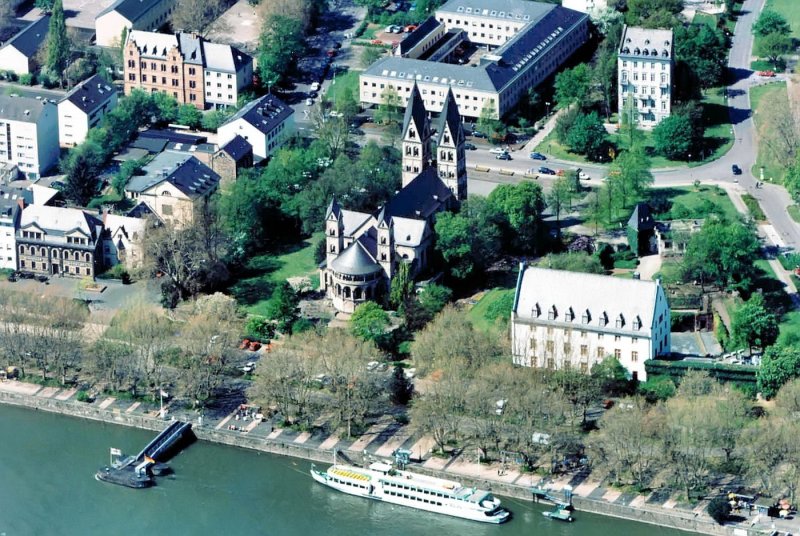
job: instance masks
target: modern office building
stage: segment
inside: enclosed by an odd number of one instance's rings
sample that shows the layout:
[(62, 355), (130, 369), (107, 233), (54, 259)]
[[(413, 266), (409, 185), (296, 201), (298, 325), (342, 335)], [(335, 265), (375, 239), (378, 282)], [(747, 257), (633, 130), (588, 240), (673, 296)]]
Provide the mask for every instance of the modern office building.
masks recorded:
[[(555, 5), (524, 0), (481, 0), (474, 2), (451, 0), (436, 10), (435, 18), (439, 25), (424, 23), (406, 38), (413, 46), (399, 44), (402, 53), (378, 60), (360, 75), (359, 94), (362, 105), (376, 105), (385, 101), (388, 92), (396, 92), (402, 106), (406, 105), (412, 85), (418, 86), (428, 112), (441, 112), (448, 89), (452, 89), (461, 116), (476, 118), (486, 109), (492, 117), (500, 118), (513, 108), (529, 89), (536, 86), (553, 74), (589, 37), (589, 15)], [(465, 61), (461, 55), (465, 46), (482, 49), (473, 55), (477, 59)], [(429, 45), (429, 36), (443, 35), (433, 45)], [(427, 47), (425, 51), (414, 52), (420, 43)]]

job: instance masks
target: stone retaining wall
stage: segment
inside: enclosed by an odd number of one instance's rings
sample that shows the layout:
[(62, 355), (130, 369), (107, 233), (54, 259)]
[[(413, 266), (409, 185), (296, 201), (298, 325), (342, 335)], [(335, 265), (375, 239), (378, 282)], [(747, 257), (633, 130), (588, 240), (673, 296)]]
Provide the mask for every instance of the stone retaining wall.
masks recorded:
[[(690, 512), (676, 510), (671, 512), (661, 509), (642, 507), (637, 508), (574, 496), (573, 502), (577, 510), (704, 534), (716, 536), (753, 536), (758, 532), (720, 526)], [(65, 401), (0, 391), (0, 403), (23, 407), (98, 421), (155, 431), (162, 431), (169, 423), (159, 419), (123, 413), (118, 410), (104, 410), (90, 404), (74, 401)], [(193, 427), (198, 439), (220, 444), (310, 460), (324, 463), (333, 461), (331, 452), (277, 440), (204, 427)], [(467, 486), (488, 487), (496, 494), (524, 500), (532, 500), (529, 487), (458, 475), (458, 479)], [(414, 472), (437, 477), (452, 479), (453, 474), (414, 465)], [(354, 461), (361, 461), (363, 453), (339, 450)]]

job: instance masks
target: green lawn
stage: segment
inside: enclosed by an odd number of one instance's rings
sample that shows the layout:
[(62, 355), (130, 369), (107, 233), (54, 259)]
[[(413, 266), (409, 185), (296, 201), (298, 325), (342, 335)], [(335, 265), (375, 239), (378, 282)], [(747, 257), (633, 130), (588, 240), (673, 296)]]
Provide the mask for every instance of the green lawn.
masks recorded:
[(662, 280), (662, 284), (667, 285), (679, 282), (681, 279), (681, 267), (680, 262), (674, 259), (668, 258), (663, 260), (660, 271), (654, 275), (653, 280), (660, 279)]
[(315, 288), (319, 286), (319, 278), (314, 260), (314, 250), (318, 241), (323, 237), (323, 233), (316, 233), (310, 238), (287, 248), (279, 254), (266, 254), (254, 256), (250, 259), (241, 273), (237, 274), (238, 278), (237, 282), (229, 288), (230, 292), (247, 311), (254, 314), (263, 314), (263, 309), (271, 294), (276, 284), (288, 278), (306, 276), (311, 279), (312, 284)]
[(754, 112), (754, 120), (759, 140), (757, 161), (751, 172), (758, 178), (760, 174), (760, 168), (763, 167), (765, 180), (769, 181), (782, 182), (785, 171), (768, 152), (767, 143), (760, 141), (772, 135), (772, 131), (760, 121), (759, 112), (764, 110), (768, 107), (781, 106), (789, 113), (788, 95), (785, 82), (777, 82), (751, 88), (750, 92), (751, 108)]
[(742, 194), (742, 199), (744, 203), (747, 207), (750, 212), (753, 218), (758, 221), (764, 221), (767, 219), (764, 213), (759, 204), (757, 199), (750, 194)]
[(800, 39), (800, 7), (798, 4), (797, 0), (767, 0), (764, 9), (770, 9), (778, 12), (784, 16), (789, 23), (792, 29), (792, 36), (796, 39)]
[(478, 330), (487, 331), (506, 328), (510, 315), (513, 304), (514, 289), (495, 288), (487, 292), (475, 306), (469, 311), (468, 316)]
[(771, 62), (764, 60), (756, 60), (751, 62), (750, 66), (751, 70), (756, 71), (774, 70), (774, 66)]
[[(734, 138), (729, 120), (727, 105), (725, 101), (724, 88), (712, 88), (705, 92), (702, 100), (704, 121), (706, 126), (706, 139), (707, 151), (701, 155), (693, 155), (688, 167), (695, 167), (717, 159), (726, 154), (733, 144)], [(534, 150), (550, 155), (554, 158), (580, 163), (586, 163), (587, 159), (583, 156), (568, 152), (567, 148), (558, 142), (553, 130)], [(652, 154), (654, 145), (651, 132), (640, 130), (641, 140), (651, 154), (651, 164), (654, 169), (688, 165), (685, 161), (670, 160), (658, 155)], [(609, 140), (623, 150), (627, 147), (628, 141), (625, 137), (619, 134), (611, 134)]]
[[(673, 219), (701, 219), (707, 217), (713, 210), (722, 213), (727, 219), (735, 220), (739, 214), (726, 192), (721, 188), (714, 186), (700, 186), (699, 188), (689, 187), (655, 188), (650, 190), (649, 197), (651, 201), (666, 197), (672, 205), (666, 216)], [(656, 207), (659, 203), (653, 203)]]
[(787, 211), (790, 216), (795, 222), (800, 223), (800, 206), (796, 205), (789, 205), (791, 206), (787, 207)]
[(717, 27), (717, 17), (713, 15), (699, 11), (697, 11), (694, 16), (692, 20), (692, 24), (699, 25), (706, 25), (713, 29)]
[(352, 97), (357, 101), (359, 97), (358, 86), (360, 71), (350, 71), (336, 76), (334, 82), (329, 86), (324, 98), (331, 102), (336, 102), (336, 99), (340, 99), (344, 92), (349, 89)]

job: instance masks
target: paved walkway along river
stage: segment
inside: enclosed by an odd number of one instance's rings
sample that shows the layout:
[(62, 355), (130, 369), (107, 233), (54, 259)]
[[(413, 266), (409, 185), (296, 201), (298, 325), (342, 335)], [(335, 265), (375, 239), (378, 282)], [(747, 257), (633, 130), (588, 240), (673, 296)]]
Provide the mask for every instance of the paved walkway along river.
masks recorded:
[[(468, 484), (491, 488), (496, 492), (530, 502), (530, 486), (543, 485), (557, 491), (572, 486), (578, 511), (591, 511), (709, 534), (733, 534), (732, 528), (717, 527), (705, 514), (706, 501), (691, 505), (680, 502), (678, 495), (657, 491), (644, 495), (623, 492), (594, 481), (579, 473), (573, 473), (553, 478), (519, 472), (514, 466), (486, 465), (472, 462), (463, 455), (446, 459), (430, 455), (433, 439), (392, 421), (377, 423), (359, 438), (344, 438), (335, 434), (298, 432), (290, 429), (277, 429), (266, 423), (238, 420), (234, 414), (198, 424), (197, 414), (177, 410), (167, 416), (187, 420), (193, 420), (198, 437), (216, 442), (321, 461), (331, 461), (333, 448), (356, 460), (388, 456), (397, 447), (409, 448), (415, 461), (412, 470), (434, 474), (445, 474)], [(41, 386), (13, 381), (0, 382), (0, 403), (8, 403), (154, 430), (163, 428), (166, 424), (158, 419), (158, 410), (151, 405), (106, 397), (89, 404), (76, 401), (76, 390)], [(754, 529), (767, 529), (770, 524), (755, 524)], [(104, 457), (96, 459), (97, 466), (103, 462)]]

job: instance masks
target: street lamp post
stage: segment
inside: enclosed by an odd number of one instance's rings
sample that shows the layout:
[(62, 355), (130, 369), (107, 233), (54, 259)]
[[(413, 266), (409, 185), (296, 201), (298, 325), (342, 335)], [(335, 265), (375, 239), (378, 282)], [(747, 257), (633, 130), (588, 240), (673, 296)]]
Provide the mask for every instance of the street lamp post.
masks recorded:
[(547, 117), (549, 117), (550, 113), (550, 107), (551, 103), (548, 101), (546, 101), (547, 113)]

